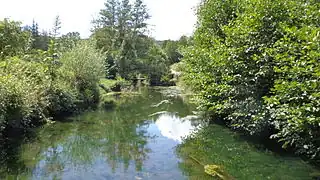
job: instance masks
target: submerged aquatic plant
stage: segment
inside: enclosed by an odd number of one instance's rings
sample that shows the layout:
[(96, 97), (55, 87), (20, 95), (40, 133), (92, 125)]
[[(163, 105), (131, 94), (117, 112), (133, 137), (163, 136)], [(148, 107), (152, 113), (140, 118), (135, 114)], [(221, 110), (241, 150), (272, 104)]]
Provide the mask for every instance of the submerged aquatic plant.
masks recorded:
[(218, 177), (223, 180), (232, 180), (236, 179), (234, 178), (230, 175), (225, 172), (225, 171), (221, 166), (213, 164), (209, 165), (205, 165), (198, 160), (194, 157), (190, 155), (189, 156), (189, 157), (204, 167), (204, 172), (209, 175), (214, 177)]

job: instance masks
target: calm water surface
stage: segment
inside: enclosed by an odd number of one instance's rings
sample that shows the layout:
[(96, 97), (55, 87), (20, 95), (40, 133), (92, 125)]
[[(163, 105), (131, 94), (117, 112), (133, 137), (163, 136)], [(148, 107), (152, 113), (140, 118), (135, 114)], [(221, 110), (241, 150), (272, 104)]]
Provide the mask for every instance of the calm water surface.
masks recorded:
[[(305, 163), (301, 159), (293, 157), (285, 157), (256, 148), (225, 128), (215, 125), (202, 128), (201, 121), (195, 114), (195, 107), (185, 102), (182, 98), (172, 95), (168, 96), (163, 89), (153, 90), (143, 89), (141, 94), (133, 97), (123, 97), (118, 100), (120, 105), (114, 109), (107, 111), (99, 110), (68, 119), (64, 122), (58, 122), (38, 129), (28, 137), (21, 138), (21, 142), (11, 143), (1, 150), (1, 155), (0, 179), (63, 179), (67, 180), (114, 179), (213, 179), (204, 173), (202, 165), (190, 159), (189, 154), (206, 164), (217, 164), (223, 166), (227, 172), (237, 179), (311, 179), (310, 174), (316, 172), (316, 169)], [(193, 138), (188, 138), (184, 141), (184, 137), (198, 130), (198, 135)]]

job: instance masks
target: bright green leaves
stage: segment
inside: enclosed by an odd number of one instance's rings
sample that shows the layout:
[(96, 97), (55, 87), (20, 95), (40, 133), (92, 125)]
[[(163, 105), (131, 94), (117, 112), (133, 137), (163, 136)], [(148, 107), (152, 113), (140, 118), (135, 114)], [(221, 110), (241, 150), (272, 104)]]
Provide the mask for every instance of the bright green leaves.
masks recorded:
[(7, 123), (14, 127), (19, 126), (24, 128), (36, 124), (40, 123), (56, 115), (66, 113), (71, 113), (81, 108), (92, 105), (98, 101), (99, 94), (97, 84), (101, 76), (103, 76), (105, 66), (104, 61), (105, 57), (104, 54), (95, 49), (95, 43), (88, 40), (79, 44), (69, 51), (62, 53), (61, 57), (54, 57), (57, 51), (51, 51), (45, 52), (40, 50), (36, 53), (26, 55), (21, 58), (16, 56), (8, 58), (0, 62), (0, 119), (0, 126), (7, 127)]
[(242, 130), (248, 133), (269, 137), (274, 129), (277, 133), (272, 136), (285, 144), (296, 148), (297, 152), (309, 155), (315, 159), (319, 158), (320, 148), (319, 134), (320, 122), (319, 102), (320, 80), (320, 26), (320, 3), (316, 1), (259, 0), (217, 1), (209, 0), (203, 2), (198, 8), (198, 26), (194, 36), (194, 46), (188, 48), (184, 55), (183, 62), (185, 63), (184, 78), (187, 84), (192, 86), (194, 91), (199, 94), (198, 100), (201, 106), (212, 112), (215, 118), (225, 120), (234, 128)]
[(101, 10), (98, 18), (94, 24), (95, 26), (93, 35), (97, 42), (97, 47), (107, 52), (109, 57), (107, 61), (109, 66), (114, 66), (113, 70), (107, 76), (114, 78), (117, 74), (126, 79), (132, 79), (142, 73), (144, 67), (137, 66), (139, 59), (144, 58), (145, 57), (140, 56), (145, 50), (138, 47), (142, 45), (138, 43), (144, 43), (147, 49), (151, 48), (152, 44), (149, 43), (150, 38), (146, 35), (147, 24), (146, 22), (149, 17), (146, 5), (140, 0), (135, 0), (133, 3), (128, 0), (109, 0), (105, 2), (105, 7)]
[[(49, 105), (48, 99), (44, 96), (48, 85), (45, 79), (45, 74), (43, 66), (39, 63), (29, 62), (22, 60), (16, 57), (11, 58), (6, 60), (6, 64), (4, 69), (0, 69), (0, 91), (1, 109), (0, 113), (4, 118), (2, 123), (9, 123), (14, 126), (19, 126), (19, 124), (23, 126), (30, 124), (31, 120), (35, 114), (42, 114)], [(43, 119), (41, 118), (37, 118), (36, 120)]]
[[(89, 41), (81, 42), (72, 49), (62, 54), (60, 61), (63, 65), (60, 70), (63, 78), (70, 78), (71, 82), (77, 83), (79, 87), (80, 86), (92, 86), (98, 82), (101, 77), (103, 77), (105, 71), (105, 54), (95, 49), (95, 41), (91, 40), (91, 41), (87, 40)], [(71, 74), (64, 75), (63, 72), (70, 72)], [(72, 74), (72, 77), (69, 76)]]
[[(311, 23), (307, 25), (301, 24), (293, 26), (282, 22), (280, 26), (285, 35), (284, 37), (275, 43), (272, 52), (276, 66), (274, 66), (274, 71), (279, 79), (275, 82), (271, 97), (266, 99), (267, 105), (270, 109), (280, 132), (275, 136), (286, 143), (284, 145), (290, 144), (296, 146), (299, 152), (307, 153), (315, 158), (319, 150), (318, 148), (320, 143), (316, 137), (320, 135), (315, 130), (320, 128), (319, 124), (320, 120), (319, 113), (320, 102), (318, 97), (320, 86), (320, 77), (319, 75), (320, 65), (319, 61), (320, 57), (320, 45), (318, 35), (320, 29), (315, 22), (309, 22), (303, 15), (300, 22), (307, 22)], [(313, 148), (304, 148), (306, 147), (315, 147)]]
[(19, 55), (23, 54), (29, 47), (31, 41), (30, 37), (30, 33), (26, 31), (23, 31), (20, 26), (21, 24), (20, 22), (12, 21), (8, 19), (4, 19), (3, 21), (0, 21), (0, 60), (8, 56), (12, 56)]

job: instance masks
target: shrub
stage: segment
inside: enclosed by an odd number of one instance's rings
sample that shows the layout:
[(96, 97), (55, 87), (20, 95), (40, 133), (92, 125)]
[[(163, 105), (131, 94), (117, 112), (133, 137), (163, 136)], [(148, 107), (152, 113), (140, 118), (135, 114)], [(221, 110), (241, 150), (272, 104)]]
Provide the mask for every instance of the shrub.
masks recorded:
[(21, 23), (20, 22), (12, 21), (8, 19), (4, 19), (2, 22), (0, 19), (0, 59), (2, 59), (6, 57), (10, 57), (23, 54), (30, 47), (31, 39), (31, 35), (28, 31), (23, 31), (21, 27), (20, 28)]
[(97, 102), (99, 98), (98, 83), (101, 77), (103, 77), (105, 72), (105, 67), (104, 63), (105, 58), (104, 54), (95, 49), (95, 45), (93, 41), (89, 40), (90, 41), (83, 41), (78, 44), (71, 50), (63, 54), (61, 58), (62, 67), (59, 70), (61, 74), (64, 81), (71, 82), (71, 86), (76, 88), (79, 92), (79, 96), (80, 101), (84, 104), (93, 104)]
[(320, 108), (319, 97), (320, 83), (319, 62), (320, 56), (319, 52), (320, 42), (320, 3), (315, 0), (308, 1), (288, 0), (254, 0), (218, 1), (208, 0), (202, 2), (198, 9), (198, 26), (194, 36), (194, 45), (185, 50), (183, 61), (186, 65), (183, 74), (185, 83), (193, 87), (193, 90), (199, 94), (198, 101), (201, 106), (211, 112), (216, 119), (221, 119), (234, 128), (252, 134), (276, 138), (283, 143), (285, 148), (288, 144), (299, 152), (319, 160), (320, 146), (319, 136), (320, 120), (319, 114)]
[(41, 64), (37, 63), (33, 63), (24, 61), (16, 57), (14, 57), (1, 62), (0, 75), (0, 109), (1, 118), (0, 123), (4, 125), (4, 127), (9, 124), (16, 127), (22, 127), (31, 125), (37, 123), (39, 123), (47, 118), (45, 114), (47, 108), (50, 103), (45, 95), (47, 86), (46, 82), (45, 69)]
[(50, 52), (41, 52), (27, 55), (23, 57), (8, 57), (0, 62), (0, 132), (9, 127), (26, 128), (43, 122), (57, 116), (69, 114), (96, 104), (99, 100), (98, 82), (104, 71), (104, 56), (94, 48), (91, 41), (84, 41), (72, 49), (63, 53), (60, 59), (54, 59), (49, 56)]
[(101, 96), (100, 105), (100, 107), (105, 109), (107, 110), (111, 109), (116, 105), (115, 100), (115, 98), (110, 95), (105, 94)]
[(80, 104), (78, 99), (79, 93), (77, 90), (65, 82), (58, 81), (53, 84), (51, 88), (46, 92), (47, 96), (50, 103), (48, 107), (48, 109), (50, 117), (64, 116), (78, 111), (79, 107)]
[(121, 92), (119, 91), (127, 89), (131, 86), (131, 82), (126, 80), (125, 79), (120, 77), (121, 76), (117, 76), (115, 81), (108, 86), (112, 91), (117, 92)]

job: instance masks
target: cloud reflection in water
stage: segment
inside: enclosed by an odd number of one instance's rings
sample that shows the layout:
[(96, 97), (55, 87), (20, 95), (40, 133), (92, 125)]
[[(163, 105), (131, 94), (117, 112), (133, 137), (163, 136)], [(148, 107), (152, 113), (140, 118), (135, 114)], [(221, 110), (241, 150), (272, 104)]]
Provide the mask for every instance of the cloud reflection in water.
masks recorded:
[(189, 135), (197, 129), (197, 126), (196, 126), (192, 124), (192, 119), (197, 117), (193, 116), (188, 116), (184, 118), (181, 118), (174, 114), (167, 113), (159, 115), (159, 116), (155, 123), (163, 136), (176, 141), (181, 142), (183, 137), (185, 137)]

